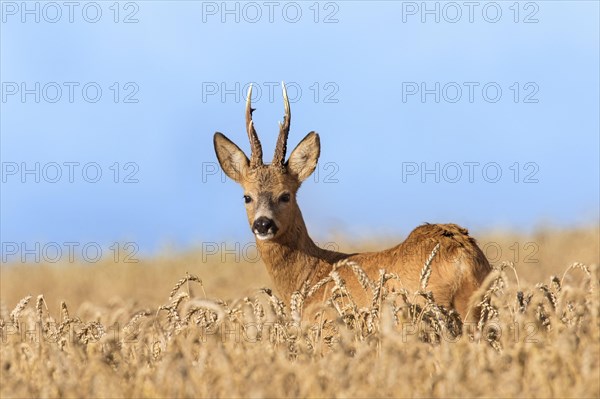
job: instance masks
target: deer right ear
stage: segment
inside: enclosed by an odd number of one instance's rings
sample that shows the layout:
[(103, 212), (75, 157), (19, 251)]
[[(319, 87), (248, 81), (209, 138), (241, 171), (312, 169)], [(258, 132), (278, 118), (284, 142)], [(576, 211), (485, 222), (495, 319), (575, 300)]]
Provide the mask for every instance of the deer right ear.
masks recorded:
[(224, 135), (217, 131), (214, 136), (214, 144), (215, 152), (221, 167), (228, 177), (237, 182), (241, 183), (249, 167), (249, 161), (247, 157), (241, 149)]
[(320, 152), (320, 142), (318, 134), (315, 132), (310, 132), (296, 147), (292, 152), (287, 163), (287, 168), (292, 174), (296, 175), (299, 181), (302, 182), (312, 174), (316, 167)]

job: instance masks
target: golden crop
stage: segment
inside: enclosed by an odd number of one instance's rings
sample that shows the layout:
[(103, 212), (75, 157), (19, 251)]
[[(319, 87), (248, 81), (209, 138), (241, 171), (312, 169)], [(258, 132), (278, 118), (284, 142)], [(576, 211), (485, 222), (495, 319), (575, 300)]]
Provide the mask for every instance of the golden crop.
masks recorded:
[[(600, 397), (600, 353), (599, 240), (598, 227), (564, 231), (545, 229), (529, 235), (491, 234), (479, 240), (483, 248), (502, 251), (499, 256), (487, 251), (496, 267), (476, 297), (484, 310), (481, 318), (473, 324), (463, 324), (454, 312), (436, 305), (427, 291), (427, 266), (422, 272), (424, 288), (418, 292), (388, 292), (385, 282), (396, 277), (383, 271), (375, 281), (359, 276), (373, 299), (369, 307), (357, 308), (345, 291), (344, 281), (331, 276), (336, 288), (312, 320), (301, 321), (304, 299), (311, 295), (311, 286), (293, 294), (289, 309), (271, 289), (262, 263), (221, 253), (211, 257), (196, 251), (180, 254), (166, 253), (135, 263), (115, 262), (108, 259), (93, 265), (3, 265), (1, 271), (1, 297), (0, 394), (2, 398), (31, 397), (475, 397)], [(385, 246), (381, 241), (348, 246), (364, 249)]]

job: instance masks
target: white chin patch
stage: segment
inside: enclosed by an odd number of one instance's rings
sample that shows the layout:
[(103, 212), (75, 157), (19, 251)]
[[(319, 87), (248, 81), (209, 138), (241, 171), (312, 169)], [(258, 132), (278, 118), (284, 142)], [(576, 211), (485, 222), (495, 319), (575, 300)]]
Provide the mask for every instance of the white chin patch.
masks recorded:
[(261, 234), (255, 231), (255, 235), (258, 240), (268, 240), (273, 238), (274, 236), (274, 234), (270, 232), (269, 232), (266, 234)]

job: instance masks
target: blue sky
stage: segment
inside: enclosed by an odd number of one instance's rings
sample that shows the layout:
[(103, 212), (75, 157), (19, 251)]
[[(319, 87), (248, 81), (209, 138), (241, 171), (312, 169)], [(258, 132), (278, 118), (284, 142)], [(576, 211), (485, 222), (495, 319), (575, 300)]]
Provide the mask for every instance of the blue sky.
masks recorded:
[(456, 222), (478, 232), (500, 228), (529, 230), (543, 224), (566, 226), (599, 223), (599, 4), (593, 1), (477, 2), (471, 10), (462, 3), (432, 2), (410, 2), (169, 2), (78, 3), (72, 10), (58, 2), (2, 2), (1, 47), (1, 239), (2, 243), (95, 242), (106, 248), (115, 242), (134, 241), (145, 254), (155, 252), (168, 243), (182, 249), (204, 242), (231, 240), (252, 242), (239, 187), (217, 171), (211, 136), (220, 130), (245, 150), (249, 149), (244, 126), (244, 92), (250, 82), (255, 82), (255, 122), (267, 159), (271, 158), (283, 109), (278, 81), (288, 82), (293, 115), (289, 149), (312, 129), (320, 133), (322, 149), (318, 175), (304, 183), (298, 198), (310, 231), (317, 238), (339, 231), (352, 238), (405, 234), (421, 222)]

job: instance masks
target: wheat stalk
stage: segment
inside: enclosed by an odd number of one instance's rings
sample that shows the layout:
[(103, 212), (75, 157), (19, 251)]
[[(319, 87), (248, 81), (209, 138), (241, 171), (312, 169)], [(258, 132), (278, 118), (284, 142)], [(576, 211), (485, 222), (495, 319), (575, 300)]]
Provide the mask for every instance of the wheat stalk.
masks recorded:
[[(192, 281), (199, 283), (204, 294), (205, 299), (206, 297), (206, 293), (203, 286), (202, 282), (200, 278), (194, 275), (192, 275), (187, 272), (186, 271), (186, 275), (177, 282), (171, 291), (168, 299), (172, 299), (177, 292), (181, 287), (181, 286), (187, 282)], [(190, 293), (189, 285), (188, 286), (188, 297)]]
[(420, 275), (420, 279), (421, 289), (424, 290), (426, 289), (431, 273), (431, 264), (438, 251), (440, 247), (440, 243), (437, 243), (430, 254), (423, 267)]
[(274, 311), (277, 317), (281, 318), (285, 317), (285, 305), (277, 296), (273, 294), (272, 290), (268, 288), (263, 288), (258, 291), (266, 294), (268, 298), (272, 308)]
[(326, 276), (311, 287), (306, 296), (307, 298), (312, 296), (321, 288), (328, 283), (333, 281), (333, 278), (330, 276)]
[(18, 318), (23, 310), (25, 308), (32, 297), (33, 296), (29, 295), (20, 300), (13, 310), (10, 314), (10, 318), (13, 324), (16, 326), (18, 325)]

